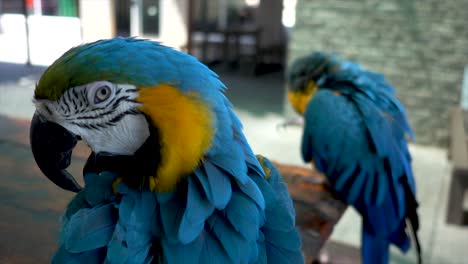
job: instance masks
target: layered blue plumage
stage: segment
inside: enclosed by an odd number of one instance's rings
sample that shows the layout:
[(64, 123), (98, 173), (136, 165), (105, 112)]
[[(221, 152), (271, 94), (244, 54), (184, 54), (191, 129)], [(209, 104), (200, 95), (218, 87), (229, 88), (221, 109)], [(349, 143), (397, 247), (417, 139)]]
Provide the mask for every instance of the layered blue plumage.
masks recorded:
[[(116, 68), (128, 77), (129, 83), (144, 87), (160, 84), (172, 84), (185, 93), (194, 91), (213, 113), (214, 134), (210, 149), (205, 154), (201, 163), (192, 173), (183, 178), (174, 191), (165, 193), (152, 192), (142, 189), (132, 189), (122, 182), (117, 185), (117, 193), (112, 192), (112, 184), (118, 176), (108, 171), (84, 174), (85, 188), (77, 194), (68, 207), (64, 219), (59, 248), (51, 263), (303, 263), (300, 237), (295, 227), (295, 212), (286, 186), (273, 165), (266, 160), (266, 165), (271, 172), (267, 179), (263, 168), (252, 151), (242, 131), (241, 123), (231, 108), (231, 104), (223, 94), (224, 85), (213, 72), (190, 56), (149, 41), (119, 38), (100, 42), (82, 50), (77, 56), (77, 65), (91, 63), (94, 70)], [(87, 61), (91, 54), (95, 56), (110, 49), (115, 50), (114, 57), (95, 61)], [(111, 79), (112, 83), (120, 81)]]
[[(302, 142), (302, 153), (305, 161), (313, 160), (318, 170), (325, 174), (330, 184), (342, 199), (356, 208), (363, 218), (362, 253), (364, 263), (388, 263), (389, 259), (388, 252), (390, 244), (394, 244), (404, 252), (410, 248), (410, 240), (405, 231), (405, 219), (409, 218), (418, 226), (416, 210), (416, 188), (411, 167), (411, 158), (407, 145), (406, 136), (413, 137), (403, 106), (396, 98), (394, 89), (382, 75), (361, 69), (358, 64), (345, 61), (340, 63), (340, 68), (322, 74), (315, 80), (319, 89), (308, 104), (305, 114), (305, 125)], [(338, 63), (335, 57), (334, 64)]]
[(295, 212), (286, 186), (278, 172), (268, 160), (264, 159), (271, 173), (267, 181), (255, 165), (249, 163), (243, 184), (240, 178), (207, 161), (185, 180), (176, 191), (169, 193), (157, 193), (148, 191), (134, 190), (120, 182), (117, 188), (118, 194), (112, 193), (112, 181), (117, 177), (111, 173), (89, 174), (85, 176), (86, 186), (71, 202), (64, 217), (64, 225), (61, 235), (60, 246), (51, 263), (279, 263), (304, 263), (300, 251), (301, 241), (295, 226)]

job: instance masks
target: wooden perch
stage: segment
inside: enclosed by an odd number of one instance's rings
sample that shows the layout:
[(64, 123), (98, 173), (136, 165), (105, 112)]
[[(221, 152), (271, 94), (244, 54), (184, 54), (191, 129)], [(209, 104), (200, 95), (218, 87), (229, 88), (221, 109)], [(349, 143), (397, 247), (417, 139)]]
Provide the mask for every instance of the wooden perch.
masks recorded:
[(317, 258), (320, 250), (330, 236), (334, 226), (342, 216), (347, 207), (343, 202), (336, 197), (328, 186), (325, 177), (315, 170), (292, 165), (284, 164), (272, 161), (280, 172), (288, 186), (289, 191), (293, 199), (294, 205), (296, 212), (296, 224), (301, 234), (303, 243), (303, 251), (306, 258), (306, 264)]

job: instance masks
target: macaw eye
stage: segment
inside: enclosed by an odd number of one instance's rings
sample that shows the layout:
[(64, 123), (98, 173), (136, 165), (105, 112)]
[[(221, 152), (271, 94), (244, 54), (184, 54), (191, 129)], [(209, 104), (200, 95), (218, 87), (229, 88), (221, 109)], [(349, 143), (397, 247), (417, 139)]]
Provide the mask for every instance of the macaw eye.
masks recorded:
[(95, 94), (94, 101), (95, 104), (103, 102), (109, 98), (111, 96), (112, 92), (110, 87), (106, 86), (102, 86), (97, 89)]

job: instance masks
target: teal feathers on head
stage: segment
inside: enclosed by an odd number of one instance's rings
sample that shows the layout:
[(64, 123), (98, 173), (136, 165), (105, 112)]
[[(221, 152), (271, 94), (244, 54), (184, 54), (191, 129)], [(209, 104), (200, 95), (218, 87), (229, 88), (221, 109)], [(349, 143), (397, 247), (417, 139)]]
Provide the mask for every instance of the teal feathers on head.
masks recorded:
[(321, 77), (327, 74), (332, 73), (338, 70), (341, 62), (340, 58), (336, 55), (322, 52), (314, 52), (307, 56), (299, 58), (293, 62), (291, 66), (287, 76), (290, 89), (294, 92), (299, 91), (305, 89), (310, 81), (314, 81), (316, 84), (320, 79)]
[(72, 48), (53, 63), (44, 73), (40, 79), (35, 91), (35, 98), (56, 100), (69, 88), (100, 80), (104, 80), (115, 83), (131, 84), (139, 87), (156, 85), (160, 83), (174, 84), (183, 90), (185, 86), (178, 83), (182, 76), (191, 74), (174, 66), (182, 61), (185, 67), (196, 66), (198, 73), (204, 73), (208, 76), (217, 76), (206, 67), (191, 56), (151, 41), (133, 38), (115, 38), (106, 40), (102, 40)]

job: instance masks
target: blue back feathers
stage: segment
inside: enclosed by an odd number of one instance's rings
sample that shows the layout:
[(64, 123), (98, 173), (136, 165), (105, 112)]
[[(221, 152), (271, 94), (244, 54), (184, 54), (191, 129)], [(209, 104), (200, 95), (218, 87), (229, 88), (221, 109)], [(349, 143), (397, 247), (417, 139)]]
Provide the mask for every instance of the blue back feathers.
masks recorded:
[(388, 244), (393, 243), (405, 252), (409, 246), (409, 240), (404, 231), (406, 218), (414, 209), (406, 202), (415, 198), (416, 189), (411, 167), (411, 160), (405, 136), (413, 137), (404, 108), (395, 96), (395, 91), (382, 75), (360, 69), (358, 64), (342, 61), (340, 70), (321, 76), (317, 82), (320, 89), (308, 104), (305, 114), (305, 126), (302, 143), (302, 153), (305, 161), (313, 160), (319, 170), (326, 175), (330, 183), (344, 201), (354, 206), (362, 216), (364, 221), (363, 246), (363, 263), (388, 263)]

